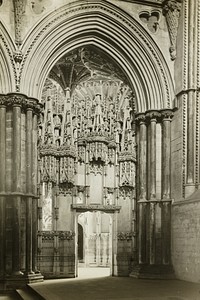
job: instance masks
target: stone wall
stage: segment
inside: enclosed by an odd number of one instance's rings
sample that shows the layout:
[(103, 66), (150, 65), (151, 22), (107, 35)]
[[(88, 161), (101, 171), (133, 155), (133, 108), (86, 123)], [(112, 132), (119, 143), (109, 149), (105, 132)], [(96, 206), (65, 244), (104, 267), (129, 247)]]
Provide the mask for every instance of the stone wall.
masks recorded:
[(173, 205), (172, 208), (172, 261), (175, 271), (175, 273), (178, 279), (196, 282), (200, 282), (200, 250), (199, 252), (200, 246), (200, 200), (189, 200), (186, 202), (182, 201)]

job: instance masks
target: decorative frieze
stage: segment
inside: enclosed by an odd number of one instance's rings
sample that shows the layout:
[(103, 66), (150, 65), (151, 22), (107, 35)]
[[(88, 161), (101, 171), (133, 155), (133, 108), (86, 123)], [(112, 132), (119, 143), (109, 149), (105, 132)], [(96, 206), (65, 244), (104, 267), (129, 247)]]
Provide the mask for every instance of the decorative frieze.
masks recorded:
[(130, 241), (136, 236), (136, 232), (118, 232), (117, 235), (118, 240), (121, 241)]
[(39, 237), (42, 237), (42, 240), (45, 241), (45, 240), (48, 241), (53, 241), (55, 237), (57, 237), (61, 240), (73, 240), (75, 235), (76, 234), (72, 231), (39, 231), (38, 234)]
[(59, 187), (59, 195), (64, 195), (62, 196), (71, 195), (73, 194), (73, 189), (72, 185), (68, 183), (63, 183), (65, 184), (60, 184)]
[(61, 240), (73, 240), (75, 236), (75, 232), (71, 231), (59, 231), (58, 234), (58, 238)]
[(120, 211), (121, 207), (122, 206), (110, 205), (94, 204), (87, 204), (89, 205), (83, 204), (72, 204), (72, 209), (76, 209), (74, 210), (82, 212), (87, 211), (95, 211), (95, 210), (107, 212), (111, 212)]
[(50, 155), (58, 157), (71, 157), (75, 159), (76, 157), (76, 155), (75, 148), (67, 146), (57, 147), (56, 145), (50, 144), (44, 144), (39, 147), (41, 157), (42, 156), (48, 156)]
[(124, 187), (120, 187), (119, 190), (119, 197), (123, 198), (124, 199), (133, 199), (135, 196), (135, 189), (133, 187), (129, 186), (122, 186)]

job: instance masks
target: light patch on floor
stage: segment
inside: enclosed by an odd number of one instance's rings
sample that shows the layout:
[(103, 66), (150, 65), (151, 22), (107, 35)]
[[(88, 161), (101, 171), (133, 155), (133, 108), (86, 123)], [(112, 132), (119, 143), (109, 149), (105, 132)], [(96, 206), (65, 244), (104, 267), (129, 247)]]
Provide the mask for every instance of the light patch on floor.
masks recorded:
[(92, 267), (88, 268), (84, 267), (79, 267), (78, 270), (78, 278), (85, 278), (83, 279), (90, 278), (95, 278), (106, 277), (111, 275), (110, 272), (110, 268), (102, 267), (104, 268), (98, 267)]

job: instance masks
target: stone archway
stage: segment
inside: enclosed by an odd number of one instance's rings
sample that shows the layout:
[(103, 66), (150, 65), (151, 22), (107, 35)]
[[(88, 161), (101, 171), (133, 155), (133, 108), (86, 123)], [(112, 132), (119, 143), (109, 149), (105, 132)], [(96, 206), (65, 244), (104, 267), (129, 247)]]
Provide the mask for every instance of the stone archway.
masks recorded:
[[(136, 195), (138, 203), (137, 215), (138, 229), (136, 233), (138, 237), (137, 249), (132, 249), (137, 255), (139, 266), (139, 271), (146, 271), (140, 267), (153, 265), (152, 269), (147, 269), (147, 273), (155, 271), (164, 265), (170, 266), (170, 238), (169, 233), (170, 221), (170, 122), (173, 115), (172, 109), (173, 87), (170, 72), (159, 48), (147, 32), (138, 22), (116, 6), (105, 1), (79, 1), (64, 6), (43, 18), (27, 36), (21, 47), (22, 55), (17, 56), (18, 65), (15, 85), (12, 77), (10, 85), (5, 91), (6, 94), (10, 88), (21, 93), (3, 95), (1, 103), (1, 129), (8, 134), (1, 135), (2, 145), (7, 143), (7, 153), (3, 148), (1, 162), (7, 161), (6, 167), (9, 172), (6, 178), (7, 185), (2, 190), (2, 196), (14, 200), (10, 206), (8, 202), (2, 214), (12, 212), (16, 217), (14, 226), (9, 223), (9, 228), (15, 232), (17, 237), (15, 241), (9, 240), (13, 248), (7, 252), (6, 260), (7, 270), (3, 269), (3, 279), (6, 283), (6, 271), (12, 272), (13, 276), (10, 280), (17, 284), (21, 281), (28, 282), (32, 280), (32, 264), (36, 275), (37, 270), (35, 262), (37, 245), (35, 236), (37, 210), (35, 206), (37, 194), (36, 176), (37, 164), (32, 155), (36, 156), (37, 152), (36, 146), (37, 134), (36, 128), (39, 104), (35, 97), (41, 102), (44, 85), (49, 73), (55, 64), (66, 54), (80, 47), (92, 46), (100, 49), (113, 59), (124, 73), (135, 96), (136, 143), (138, 147), (137, 156), (137, 188)], [(59, 235), (50, 232), (46, 235), (39, 231), (39, 239), (47, 244), (60, 241), (62, 250), (67, 243), (70, 252), (74, 242), (73, 232), (60, 230)], [(43, 152), (44, 162), (50, 161), (50, 166), (54, 165), (57, 156)], [(129, 234), (122, 232), (117, 238), (123, 244), (132, 239)], [(77, 190), (72, 188), (71, 184), (64, 188), (64, 192), (73, 193), (76, 200)], [(52, 184), (44, 184), (44, 197), (45, 189), (51, 192)], [(53, 208), (56, 221), (58, 210), (57, 202)], [(21, 278), (21, 268), (27, 272), (28, 276)], [(33, 223), (25, 215), (25, 209), (33, 219)], [(39, 209), (39, 217), (41, 223), (42, 215), (40, 202)], [(63, 197), (55, 190), (55, 199)], [(70, 210), (69, 203), (63, 200), (66, 209)], [(54, 261), (54, 268), (57, 273), (58, 261)], [(107, 190), (107, 194), (112, 198), (113, 190)], [(158, 165), (156, 161), (155, 152), (159, 153)], [(78, 203), (73, 203), (73, 209), (78, 209)], [(26, 219), (28, 231), (25, 230), (24, 219)], [(34, 251), (30, 246), (30, 241), (34, 242)], [(23, 263), (21, 260), (21, 245), (23, 250)], [(157, 166), (162, 162), (162, 172)], [(130, 272), (126, 261), (126, 273)], [(32, 212), (32, 200), (34, 198), (34, 209)], [(157, 253), (160, 258), (158, 262), (155, 258)], [(73, 159), (74, 155), (71, 151), (69, 156)], [(15, 185), (10, 185), (14, 177)], [(69, 268), (74, 269), (73, 262)], [(11, 164), (15, 171), (11, 172)], [(122, 157), (121, 164), (125, 162)], [(126, 200), (126, 195), (121, 197)], [(61, 155), (64, 161), (65, 155)], [(25, 170), (29, 176), (25, 176)], [(132, 221), (136, 221), (135, 215)], [(168, 268), (163, 267), (164, 272)], [(11, 156), (12, 150), (15, 155)], [(22, 184), (20, 178), (24, 179)], [(126, 183), (124, 189), (126, 194)], [(108, 141), (105, 142), (107, 148)], [(53, 155), (53, 159), (48, 158)], [(75, 275), (72, 270), (71, 275)], [(70, 223), (69, 228), (73, 227)], [(70, 165), (71, 161), (67, 159)]]
[[(74, 211), (81, 210), (95, 210), (119, 212), (119, 216), (116, 221), (116, 228), (115, 233), (119, 247), (116, 242), (115, 259), (115, 275), (128, 275), (132, 253), (132, 243), (136, 244), (133, 224), (132, 219), (135, 212), (135, 163), (136, 163), (134, 126), (135, 108), (135, 96), (128, 83), (126, 76), (114, 60), (99, 48), (89, 45), (84, 47), (80, 47), (68, 53), (58, 60), (50, 72), (44, 86), (42, 102), (44, 108), (39, 123), (39, 175), (41, 190), (41, 202), (40, 207), (43, 211), (43, 215), (48, 212), (40, 221), (39, 246), (40, 251), (39, 260), (39, 266), (43, 274), (47, 276), (73, 276), (73, 271), (70, 267), (70, 260), (66, 264), (65, 273), (58, 266), (55, 270), (52, 262), (65, 255), (73, 262), (73, 238), (71, 242), (71, 246), (62, 248), (59, 236), (60, 232), (76, 231), (70, 206)], [(48, 231), (54, 232), (49, 250), (45, 245)], [(50, 217), (55, 209), (54, 220)], [(57, 247), (57, 251), (53, 254), (52, 249)], [(44, 221), (49, 222), (49, 228)], [(121, 249), (126, 245), (126, 251)], [(126, 221), (122, 220), (126, 214)], [(52, 258), (47, 262), (47, 257)], [(51, 268), (51, 274), (47, 273)], [(46, 266), (42, 261), (46, 261)]]
[[(114, 5), (103, 0), (96, 1), (78, 1), (64, 6), (52, 13), (41, 21), (27, 37), (23, 45), (22, 50), (24, 53), (20, 71), (20, 91), (33, 97), (41, 99), (43, 86), (47, 76), (53, 66), (65, 53), (69, 52), (78, 47), (83, 47), (89, 44), (99, 47), (109, 55), (114, 58), (128, 76), (131, 86), (135, 88), (137, 103), (136, 107), (138, 112), (154, 109), (171, 108), (174, 95), (173, 86), (170, 72), (161, 52), (154, 41), (142, 26), (125, 12)], [(24, 83), (27, 81), (31, 83), (28, 86)], [(87, 13), (87, 18), (84, 17), (84, 13)], [(31, 68), (32, 72), (28, 72)]]

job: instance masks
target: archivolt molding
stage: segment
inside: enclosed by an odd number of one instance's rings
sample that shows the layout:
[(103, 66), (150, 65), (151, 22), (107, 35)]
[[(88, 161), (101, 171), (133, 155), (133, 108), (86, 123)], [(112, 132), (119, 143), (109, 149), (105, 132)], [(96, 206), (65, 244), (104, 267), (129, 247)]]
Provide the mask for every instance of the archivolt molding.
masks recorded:
[(17, 80), (17, 74), (14, 60), (13, 55), (13, 53), (15, 50), (14, 42), (12, 41), (3, 24), (0, 21), (0, 92), (3, 93), (7, 93), (13, 91), (15, 91), (15, 84)]
[(67, 52), (82, 45), (89, 44), (96, 45), (113, 57), (114, 57), (124, 70), (131, 82), (135, 91), (137, 100), (137, 108), (138, 112), (147, 110), (147, 109), (171, 107), (171, 103), (174, 96), (173, 87), (170, 72), (160, 50), (150, 36), (139, 23), (117, 7), (103, 0), (95, 1), (78, 1), (64, 6), (52, 13), (48, 15), (40, 22), (36, 26), (26, 39), (22, 47), (23, 57), (19, 76), (20, 82), (20, 91), (33, 97), (40, 98), (45, 79), (54, 63)]

